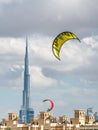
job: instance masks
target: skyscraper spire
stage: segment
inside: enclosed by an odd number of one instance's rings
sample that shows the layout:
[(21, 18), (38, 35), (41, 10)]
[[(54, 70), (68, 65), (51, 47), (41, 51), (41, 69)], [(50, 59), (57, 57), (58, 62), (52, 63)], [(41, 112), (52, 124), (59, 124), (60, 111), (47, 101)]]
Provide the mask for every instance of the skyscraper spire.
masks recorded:
[(25, 60), (25, 71), (27, 75), (29, 72), (29, 66), (28, 53), (28, 40), (26, 36), (26, 47)]
[(20, 111), (20, 115), (19, 113), (21, 121), (21, 123), (27, 122), (25, 123), (30, 123), (30, 118), (34, 117), (34, 112), (32, 108), (30, 108), (30, 80), (29, 67), (28, 52), (28, 40), (26, 36), (26, 48), (25, 57), (24, 72), (24, 83), (23, 98), (23, 103), (22, 107)]
[(23, 105), (25, 108), (29, 108), (30, 106), (29, 101), (30, 103), (29, 99), (30, 101), (30, 79), (29, 70), (29, 66), (28, 53), (28, 45), (27, 36), (26, 39), (26, 49), (25, 58), (25, 62), (24, 75), (24, 85), (23, 98)]

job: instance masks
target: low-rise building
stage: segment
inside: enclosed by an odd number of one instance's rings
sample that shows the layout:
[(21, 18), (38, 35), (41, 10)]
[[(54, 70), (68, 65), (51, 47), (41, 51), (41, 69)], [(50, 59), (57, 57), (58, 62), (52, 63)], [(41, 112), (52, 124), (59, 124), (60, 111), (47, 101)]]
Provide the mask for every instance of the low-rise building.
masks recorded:
[(98, 130), (98, 124), (94, 123), (94, 117), (92, 116), (85, 116), (85, 111), (83, 110), (75, 110), (74, 113), (74, 117), (70, 119), (70, 122), (66, 116), (55, 117), (49, 112), (40, 112), (40, 116), (37, 118), (33, 118), (31, 119), (31, 123), (27, 124), (28, 123), (20, 124), (19, 123), (19, 117), (18, 119), (17, 114), (13, 113), (9, 113), (8, 115), (8, 119), (3, 119), (2, 121), (2, 125), (0, 126), (0, 130)]

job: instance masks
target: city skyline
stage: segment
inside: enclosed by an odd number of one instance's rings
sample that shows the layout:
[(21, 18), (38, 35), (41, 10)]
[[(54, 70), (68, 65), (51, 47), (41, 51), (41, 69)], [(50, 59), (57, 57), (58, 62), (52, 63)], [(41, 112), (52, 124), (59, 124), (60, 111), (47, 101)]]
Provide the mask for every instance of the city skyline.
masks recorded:
[[(61, 0), (57, 1), (53, 0), (48, 1), (28, 0), (30, 1), (24, 0), (0, 0), (0, 20), (1, 18), (0, 27), (0, 101), (1, 105), (0, 110), (0, 119), (7, 116), (7, 113), (12, 112), (18, 112), (20, 108), (22, 102), (22, 98), (24, 67), (25, 43), (25, 35), (28, 34), (29, 42), (29, 51), (30, 71), (31, 100), (30, 105), (34, 108), (35, 116), (38, 116), (39, 111), (46, 111), (50, 104), (41, 102), (46, 98), (53, 99), (55, 106), (52, 112), (53, 115), (56, 116), (60, 115), (73, 116), (73, 110), (78, 109), (86, 109), (90, 107), (94, 107), (94, 112), (98, 111), (97, 99), (98, 97), (97, 90), (98, 92), (98, 61), (97, 63), (98, 55), (97, 51), (98, 49), (98, 21), (97, 23), (98, 1), (96, 0), (85, 0), (85, 3), (81, 0), (74, 0), (74, 2), (71, 0), (65, 2), (65, 0)], [(52, 44), (54, 39), (57, 35), (64, 31), (70, 31), (74, 33), (78, 36), (82, 43), (77, 43), (77, 41), (70, 41), (65, 44), (61, 50), (60, 54), (61, 58), (61, 61), (58, 61), (54, 56), (52, 50)]]

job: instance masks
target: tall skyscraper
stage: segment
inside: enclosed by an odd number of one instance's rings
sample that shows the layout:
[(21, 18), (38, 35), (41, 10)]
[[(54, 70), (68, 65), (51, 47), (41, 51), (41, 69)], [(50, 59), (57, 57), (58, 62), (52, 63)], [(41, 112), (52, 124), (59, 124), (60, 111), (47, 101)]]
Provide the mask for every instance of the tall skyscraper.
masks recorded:
[(34, 112), (33, 108), (30, 108), (30, 80), (29, 67), (28, 52), (28, 41), (26, 37), (26, 48), (25, 57), (24, 72), (24, 83), (23, 98), (23, 102), (20, 112), (19, 110), (20, 123), (25, 123), (23, 122), (27, 123), (30, 123), (30, 119), (34, 117)]

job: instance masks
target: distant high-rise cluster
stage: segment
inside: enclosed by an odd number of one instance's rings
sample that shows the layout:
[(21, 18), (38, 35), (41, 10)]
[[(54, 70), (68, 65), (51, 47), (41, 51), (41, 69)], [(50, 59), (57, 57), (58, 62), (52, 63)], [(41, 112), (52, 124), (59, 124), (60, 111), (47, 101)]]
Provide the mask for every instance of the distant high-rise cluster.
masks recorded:
[(93, 109), (93, 107), (91, 107), (87, 109), (87, 116), (94, 116), (94, 120), (97, 121), (98, 121), (98, 112), (94, 112)]
[(95, 112), (94, 115), (95, 121), (98, 121), (98, 112)]
[(25, 63), (24, 67), (25, 65), (24, 70), (24, 83), (23, 98), (23, 104), (20, 111), (19, 110), (20, 123), (25, 123), (23, 122), (27, 123), (30, 123), (30, 119), (34, 117), (34, 112), (33, 108), (30, 108), (30, 80), (29, 67), (28, 52), (28, 42), (26, 37), (26, 48), (25, 59)]
[(87, 109), (87, 116), (91, 116), (95, 113), (93, 113), (93, 108), (91, 107)]

